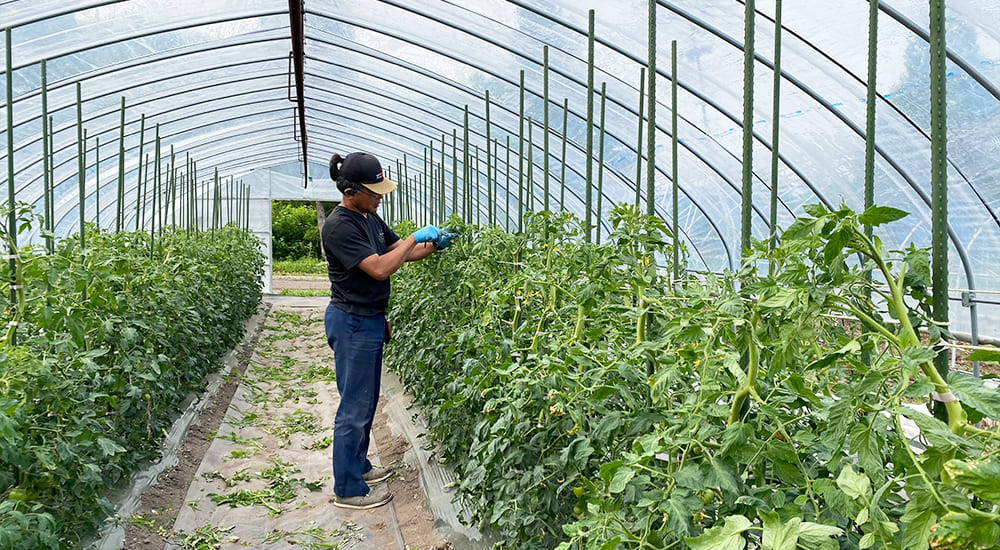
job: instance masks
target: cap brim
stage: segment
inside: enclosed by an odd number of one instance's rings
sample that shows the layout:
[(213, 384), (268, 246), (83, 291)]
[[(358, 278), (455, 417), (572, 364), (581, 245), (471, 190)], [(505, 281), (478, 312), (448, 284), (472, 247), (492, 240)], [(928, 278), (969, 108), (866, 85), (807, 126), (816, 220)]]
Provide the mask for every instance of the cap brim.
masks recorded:
[(363, 185), (371, 191), (380, 195), (384, 195), (396, 189), (397, 185), (396, 183), (384, 177), (382, 181), (375, 183), (367, 183)]

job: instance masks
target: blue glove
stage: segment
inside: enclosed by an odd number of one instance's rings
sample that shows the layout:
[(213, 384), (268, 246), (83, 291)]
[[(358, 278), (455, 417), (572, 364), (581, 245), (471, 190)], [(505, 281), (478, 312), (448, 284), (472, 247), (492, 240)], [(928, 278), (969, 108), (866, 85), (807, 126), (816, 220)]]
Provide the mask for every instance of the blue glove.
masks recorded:
[(439, 238), (440, 234), (440, 230), (432, 225), (427, 225), (413, 233), (414, 238), (416, 243), (420, 243), (433, 242)]
[(458, 235), (458, 233), (446, 231), (441, 233), (439, 237), (434, 241), (435, 246), (439, 249), (444, 249), (450, 246), (452, 242), (452, 239)]

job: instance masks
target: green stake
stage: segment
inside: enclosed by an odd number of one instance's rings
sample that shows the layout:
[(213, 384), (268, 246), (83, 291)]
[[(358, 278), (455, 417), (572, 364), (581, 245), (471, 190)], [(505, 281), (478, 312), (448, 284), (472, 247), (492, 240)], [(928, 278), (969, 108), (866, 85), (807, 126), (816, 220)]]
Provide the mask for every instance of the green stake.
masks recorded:
[(595, 11), (589, 9), (588, 40), (587, 89), (586, 151), (585, 172), (585, 206), (584, 241), (588, 243), (592, 242), (592, 227), (593, 193), (592, 189), (593, 181), (593, 157), (594, 109), (594, 53)]
[(549, 134), (550, 130), (549, 125), (549, 48), (546, 44), (543, 48), (543, 104), (544, 108), (543, 125), (543, 184), (544, 210), (549, 210), (550, 183), (549, 182)]
[(606, 83), (602, 82), (601, 93), (600, 128), (598, 152), (599, 152), (598, 167), (597, 201), (596, 212), (596, 243), (601, 243), (601, 230), (602, 208), (603, 196), (604, 150), (605, 128), (606, 100)]
[(124, 205), (124, 190), (125, 168), (125, 98), (123, 95), (121, 99), (120, 118), (120, 128), (119, 153), (118, 157), (119, 163), (117, 191), (116, 222), (116, 232), (121, 232), (123, 229)]
[(746, 0), (745, 9), (744, 73), (743, 154), (741, 229), (741, 246), (745, 257), (751, 246), (752, 187), (753, 161), (753, 133), (754, 39), (755, 0)]
[(560, 193), (560, 213), (565, 211), (566, 168), (567, 161), (566, 154), (568, 137), (567, 139), (568, 119), (568, 98), (564, 98), (563, 113), (562, 142), (561, 154)]
[(671, 133), (672, 155), (672, 173), (671, 177), (672, 187), (672, 210), (673, 254), (673, 275), (676, 282), (680, 277), (680, 249), (679, 226), (678, 220), (679, 216), (678, 148), (677, 77), (677, 43), (675, 39), (671, 43)]
[(639, 105), (637, 122), (638, 132), (636, 154), (635, 202), (636, 209), (641, 206), (641, 187), (640, 183), (642, 179), (642, 162), (643, 140), (644, 135), (643, 131), (644, 113), (645, 87), (646, 71), (645, 67), (641, 67), (640, 73), (639, 90)]

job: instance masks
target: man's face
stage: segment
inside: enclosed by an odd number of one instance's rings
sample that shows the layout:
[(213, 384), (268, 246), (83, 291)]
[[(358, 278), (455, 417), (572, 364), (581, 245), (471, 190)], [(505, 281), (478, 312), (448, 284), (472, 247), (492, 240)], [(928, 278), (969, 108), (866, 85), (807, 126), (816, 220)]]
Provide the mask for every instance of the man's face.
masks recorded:
[(377, 209), (383, 196), (383, 195), (374, 192), (364, 186), (361, 187), (361, 192), (355, 195), (356, 198), (361, 198), (360, 204), (365, 211), (374, 213)]

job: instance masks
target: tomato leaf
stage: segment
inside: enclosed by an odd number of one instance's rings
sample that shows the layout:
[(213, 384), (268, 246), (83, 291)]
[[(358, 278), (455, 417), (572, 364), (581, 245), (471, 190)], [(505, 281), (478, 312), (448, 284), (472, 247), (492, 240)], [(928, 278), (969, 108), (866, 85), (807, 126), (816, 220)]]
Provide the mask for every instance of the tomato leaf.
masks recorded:
[(743, 550), (746, 546), (746, 541), (741, 534), (752, 526), (751, 521), (741, 515), (724, 517), (724, 525), (712, 527), (697, 537), (685, 537), (684, 540), (690, 550)]
[(1000, 503), (1000, 462), (994, 459), (973, 461), (951, 460), (945, 463), (944, 468), (952, 477), (957, 484), (969, 490), (976, 496), (996, 504)]
[(850, 498), (868, 500), (872, 495), (871, 481), (865, 474), (855, 472), (849, 464), (843, 467), (836, 481), (837, 486)]
[(948, 375), (947, 380), (953, 392), (961, 402), (963, 406), (971, 407), (986, 417), (992, 419), (1000, 419), (1000, 389), (987, 387), (982, 379), (972, 375), (951, 371)]
[(800, 518), (792, 518), (784, 522), (775, 511), (761, 514), (763, 522), (763, 531), (762, 550), (795, 550), (798, 542), (798, 532), (802, 519)]
[(1000, 363), (1000, 350), (989, 350), (979, 349), (981, 350), (976, 350), (969, 354), (968, 360), (973, 361)]
[(871, 206), (858, 216), (858, 220), (861, 224), (870, 225), (874, 227), (901, 219), (910, 214), (902, 210), (890, 207), (882, 206)]

